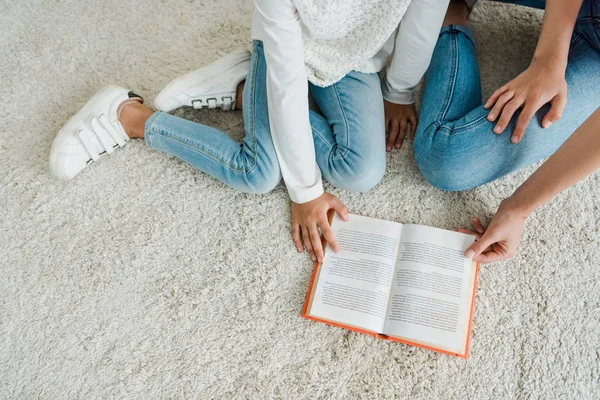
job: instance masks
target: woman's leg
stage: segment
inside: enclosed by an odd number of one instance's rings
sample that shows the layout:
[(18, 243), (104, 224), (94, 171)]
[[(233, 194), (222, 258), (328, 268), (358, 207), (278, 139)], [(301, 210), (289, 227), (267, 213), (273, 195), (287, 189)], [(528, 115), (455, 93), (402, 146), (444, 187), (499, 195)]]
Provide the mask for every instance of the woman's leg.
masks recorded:
[(145, 140), (149, 147), (172, 154), (202, 171), (209, 174), (235, 189), (246, 192), (257, 193), (266, 193), (273, 189), (281, 180), (281, 175), (269, 128), (266, 93), (266, 63), (261, 42), (254, 42), (250, 69), (245, 83), (243, 95), (243, 105), (244, 123), (246, 134), (241, 144), (224, 133), (214, 128), (193, 122), (162, 112), (154, 112), (145, 123)]
[(323, 115), (311, 111), (310, 117), (314, 140), (317, 162), (325, 179), (337, 187), (354, 192), (363, 192), (369, 190), (379, 182), (385, 173), (386, 154), (383, 100), (379, 77), (375, 74), (351, 72), (340, 81), (328, 87), (320, 87), (310, 84), (310, 90)]
[(535, 162), (553, 153), (600, 104), (600, 53), (586, 40), (576, 32), (572, 42), (566, 76), (568, 87), (568, 102), (561, 119), (546, 129), (541, 128), (540, 121), (548, 110), (548, 106), (542, 107), (529, 125), (521, 142), (513, 144), (509, 141), (519, 113), (513, 118), (504, 133), (497, 135), (491, 131), (495, 124), (486, 119), (488, 112), (481, 106), (481, 89), (472, 33), (470, 29), (464, 26), (451, 25), (443, 27), (426, 76), (419, 123), (414, 145), (415, 157), (419, 168), (426, 179), (436, 187), (446, 190), (465, 190), (487, 183)]
[(545, 7), (546, 0), (493, 0), (491, 1), (504, 3), (524, 6), (533, 8), (542, 9), (542, 11)]
[[(600, 53), (600, 0), (585, 0), (578, 15), (578, 20), (575, 27), (575, 35), (579, 35), (580, 39), (584, 39), (592, 45), (596, 51)], [(597, 65), (596, 69), (600, 68)]]

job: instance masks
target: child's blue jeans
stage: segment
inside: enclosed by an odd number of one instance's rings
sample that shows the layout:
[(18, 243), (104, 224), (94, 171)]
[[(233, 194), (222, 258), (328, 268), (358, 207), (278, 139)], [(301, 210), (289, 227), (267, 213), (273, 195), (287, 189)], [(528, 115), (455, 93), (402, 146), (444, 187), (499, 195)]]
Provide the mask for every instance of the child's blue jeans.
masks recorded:
[[(270, 132), (266, 92), (266, 64), (262, 42), (254, 41), (250, 68), (245, 84), (243, 96), (243, 113), (246, 134), (241, 144), (217, 129), (160, 112), (154, 113), (146, 123), (145, 136), (149, 147), (172, 154), (238, 190), (255, 193), (264, 193), (273, 189), (282, 179)], [(338, 187), (352, 191), (367, 191), (378, 183), (385, 172), (385, 136), (383, 102), (378, 74), (352, 72), (335, 84), (325, 88), (309, 85), (310, 90), (322, 113), (310, 112), (310, 119), (314, 141), (317, 162), (325, 179)]]

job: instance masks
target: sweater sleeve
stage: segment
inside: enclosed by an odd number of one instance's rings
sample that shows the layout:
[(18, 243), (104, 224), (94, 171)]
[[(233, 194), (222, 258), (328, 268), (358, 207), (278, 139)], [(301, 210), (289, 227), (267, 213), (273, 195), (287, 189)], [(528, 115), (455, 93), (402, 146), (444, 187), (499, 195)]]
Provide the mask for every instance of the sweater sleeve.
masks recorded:
[(291, 200), (296, 203), (304, 203), (319, 197), (323, 192), (321, 173), (316, 161), (314, 145), (309, 118), (308, 91), (308, 84), (304, 61), (304, 54), (302, 42), (302, 28), (298, 13), (291, 0), (255, 0), (256, 10), (253, 37), (262, 40), (267, 67), (267, 97), (271, 134), (283, 177)]
[(400, 24), (396, 36), (395, 47), (391, 62), (386, 72), (386, 77), (382, 86), (384, 99), (390, 102), (398, 104), (412, 104), (415, 100), (414, 92), (419, 82), (428, 68), (444, 17), (450, 0), (417, 0), (412, 1)]

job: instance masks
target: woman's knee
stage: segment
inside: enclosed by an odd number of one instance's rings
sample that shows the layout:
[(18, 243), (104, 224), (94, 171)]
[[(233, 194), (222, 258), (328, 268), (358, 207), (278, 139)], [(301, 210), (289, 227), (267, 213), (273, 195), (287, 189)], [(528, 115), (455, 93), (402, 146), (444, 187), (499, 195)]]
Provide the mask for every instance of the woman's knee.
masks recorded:
[(422, 151), (414, 154), (417, 165), (421, 173), (428, 183), (439, 189), (446, 191), (464, 191), (479, 186), (486, 182), (477, 182), (476, 173), (469, 168), (469, 163), (465, 162), (465, 157), (457, 157), (449, 151), (439, 150)]

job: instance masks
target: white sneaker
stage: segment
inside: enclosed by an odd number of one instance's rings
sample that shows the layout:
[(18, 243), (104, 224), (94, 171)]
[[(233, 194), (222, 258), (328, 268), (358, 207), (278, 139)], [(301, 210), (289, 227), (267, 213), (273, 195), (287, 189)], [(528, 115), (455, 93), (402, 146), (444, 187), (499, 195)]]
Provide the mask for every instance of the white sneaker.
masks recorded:
[(167, 113), (183, 106), (193, 107), (197, 109), (207, 108), (211, 109), (220, 108), (227, 111), (236, 109), (236, 94), (238, 85), (246, 78), (250, 65), (251, 52), (245, 50), (234, 52), (204, 67), (186, 74), (176, 79), (166, 86), (157, 96), (154, 103), (156, 109)]
[(132, 101), (138, 101), (143, 102), (142, 98), (127, 89), (115, 86), (107, 86), (95, 94), (82, 109), (69, 120), (58, 133), (52, 145), (50, 156), (50, 172), (56, 177), (63, 180), (71, 179), (87, 166), (92, 161), (97, 161), (103, 154), (111, 154), (116, 148), (125, 146), (129, 140), (129, 138), (118, 119), (122, 107)]

